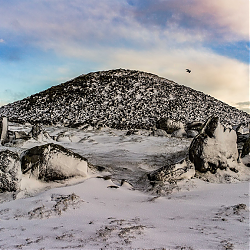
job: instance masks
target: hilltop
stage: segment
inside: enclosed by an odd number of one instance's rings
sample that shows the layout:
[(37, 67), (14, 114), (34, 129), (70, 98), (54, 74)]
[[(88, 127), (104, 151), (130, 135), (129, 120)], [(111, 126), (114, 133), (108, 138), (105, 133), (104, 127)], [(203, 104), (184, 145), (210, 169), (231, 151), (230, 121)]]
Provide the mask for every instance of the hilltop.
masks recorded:
[(190, 88), (153, 74), (134, 70), (117, 69), (113, 70), (96, 72), (81, 75), (71, 80), (16, 102), (4, 106), (0, 108), (0, 112), (1, 116), (7, 116), (10, 121), (22, 123), (26, 122), (46, 124), (58, 124), (71, 127), (98, 126), (105, 126), (113, 128), (122, 129), (140, 128), (149, 129), (155, 126), (157, 121), (161, 118), (168, 118), (186, 123), (196, 121), (200, 121), (204, 122), (208, 117), (214, 114), (220, 117), (222, 124), (236, 125), (242, 123), (249, 123), (250, 119), (250, 115), (226, 104), (208, 95)]

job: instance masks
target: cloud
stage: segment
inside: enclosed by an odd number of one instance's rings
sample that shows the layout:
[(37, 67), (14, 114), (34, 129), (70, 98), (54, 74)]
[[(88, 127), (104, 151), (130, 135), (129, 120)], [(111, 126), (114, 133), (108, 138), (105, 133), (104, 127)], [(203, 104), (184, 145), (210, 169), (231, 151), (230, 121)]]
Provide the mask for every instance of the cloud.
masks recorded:
[(156, 0), (152, 1), (148, 0), (131, 0), (134, 11), (135, 18), (142, 23), (149, 25), (156, 25), (161, 27), (164, 29), (174, 27), (177, 29), (183, 29), (189, 32), (197, 32), (202, 33), (205, 39), (227, 41), (248, 40), (249, 28), (249, 1), (243, 0), (236, 1), (234, 0), (212, 0), (208, 1), (192, 0), (181, 1), (175, 0), (161, 1), (163, 0)]
[(55, 44), (65, 44), (88, 46), (99, 45), (103, 46), (143, 48), (157, 46), (173, 47), (182, 46), (196, 46), (196, 43), (203, 44), (213, 41), (231, 42), (244, 39), (248, 40), (248, 1), (244, 0), (239, 0), (240, 2), (233, 0), (213, 0), (209, 1), (191, 0), (182, 1), (170, 0), (166, 1), (160, 0), (132, 0), (128, 2), (124, 0), (119, 1), (111, 0), (100, 1), (76, 0), (69, 1), (63, 0), (47, 1), (49, 0), (33, 1), (19, 1), (9, 0), (0, 11), (0, 15), (1, 27), (8, 30), (19, 37), (21, 43), (26, 44), (30, 44), (48, 50), (55, 47)]
[(239, 109), (243, 110), (248, 113), (250, 114), (250, 101), (246, 101), (248, 102), (239, 102), (235, 104), (235, 107)]
[(5, 43), (4, 39), (0, 39), (0, 43)]

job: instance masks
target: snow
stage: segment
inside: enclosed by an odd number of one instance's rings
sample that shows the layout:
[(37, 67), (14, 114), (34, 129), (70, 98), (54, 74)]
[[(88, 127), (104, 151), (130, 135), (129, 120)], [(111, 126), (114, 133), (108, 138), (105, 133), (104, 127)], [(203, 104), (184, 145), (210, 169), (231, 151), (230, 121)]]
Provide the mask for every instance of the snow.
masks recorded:
[(236, 132), (233, 130), (223, 128), (225, 127), (219, 123), (214, 133), (214, 137), (212, 138), (208, 137), (206, 141), (206, 145), (204, 147), (204, 158), (208, 159), (211, 162), (215, 162), (215, 163), (219, 162), (226, 163), (232, 168), (237, 166), (237, 160), (238, 156), (237, 143), (236, 145), (237, 137)]
[[(156, 198), (140, 192), (121, 187), (117, 189), (106, 188), (114, 183), (97, 178), (90, 178), (79, 184), (71, 186), (51, 189), (36, 196), (1, 204), (1, 238), (0, 243), (1, 249), (60, 249), (64, 248), (75, 249), (99, 249), (103, 248), (112, 249), (158, 249), (162, 248), (171, 249), (203, 249), (226, 249), (225, 244), (233, 244), (234, 249), (248, 249), (248, 211), (243, 211), (239, 214), (226, 215), (223, 211), (238, 204), (248, 204), (248, 183), (230, 184), (207, 184), (198, 180), (194, 181), (195, 188), (189, 191), (177, 193), (169, 196)], [(55, 209), (56, 202), (51, 197), (60, 196), (68, 196), (74, 194), (77, 198), (74, 204), (66, 204), (59, 215)]]
[[(58, 182), (46, 182), (39, 181), (27, 175), (22, 176), (21, 191), (14, 200), (9, 193), (0, 194), (0, 249), (123, 249), (187, 249), (191, 250), (210, 249), (249, 249), (249, 182), (249, 171), (241, 172), (245, 177), (245, 181), (238, 181), (234, 183), (221, 183), (215, 178), (214, 182), (208, 182), (198, 178), (180, 180), (179, 188), (165, 196), (153, 195), (137, 188), (135, 184), (139, 176), (163, 166), (172, 159), (174, 154), (182, 154), (190, 145), (191, 139), (168, 137), (158, 137), (150, 136), (146, 130), (142, 130), (136, 135), (126, 136), (126, 131), (104, 128), (100, 130), (84, 130), (50, 127), (46, 127), (46, 131), (55, 138), (62, 132), (75, 139), (56, 142), (88, 159), (90, 163), (105, 167), (103, 172), (94, 172), (87, 178), (80, 177)], [(16, 151), (21, 152), (28, 148), (46, 143), (48, 139), (44, 138), (44, 142), (32, 139), (12, 146)], [(20, 125), (11, 125), (10, 129), (20, 128)], [(176, 164), (176, 168), (182, 167), (185, 163)]]
[(76, 176), (74, 175), (86, 176), (88, 175), (88, 171), (87, 162), (79, 159), (74, 158), (76, 157), (70, 156), (70, 157), (61, 153), (56, 153), (58, 154), (53, 154), (52, 157), (49, 153), (46, 157), (46, 160), (48, 165), (53, 166), (53, 170), (54, 169), (59, 172), (66, 176)]

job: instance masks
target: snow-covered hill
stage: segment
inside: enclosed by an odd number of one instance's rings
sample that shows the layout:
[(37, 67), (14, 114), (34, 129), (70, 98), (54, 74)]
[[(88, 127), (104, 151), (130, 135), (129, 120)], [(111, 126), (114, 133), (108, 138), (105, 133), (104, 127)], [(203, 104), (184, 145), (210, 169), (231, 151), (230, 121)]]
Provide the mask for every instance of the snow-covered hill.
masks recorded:
[(190, 88), (152, 74), (133, 70), (117, 69), (113, 70), (96, 72), (82, 75), (62, 84), (53, 87), (24, 99), (2, 107), (0, 109), (0, 116), (7, 116), (10, 121), (19, 122), (26, 122), (46, 124), (59, 124), (73, 127), (89, 125), (95, 126), (104, 125), (108, 127), (120, 129), (128, 129), (135, 128), (148, 129), (154, 127), (160, 118), (165, 117), (184, 122), (200, 121), (204, 122), (207, 118), (213, 114), (220, 117), (222, 123), (227, 124), (236, 125), (242, 123), (249, 123), (250, 119), (250, 115), (226, 104), (208, 95)]

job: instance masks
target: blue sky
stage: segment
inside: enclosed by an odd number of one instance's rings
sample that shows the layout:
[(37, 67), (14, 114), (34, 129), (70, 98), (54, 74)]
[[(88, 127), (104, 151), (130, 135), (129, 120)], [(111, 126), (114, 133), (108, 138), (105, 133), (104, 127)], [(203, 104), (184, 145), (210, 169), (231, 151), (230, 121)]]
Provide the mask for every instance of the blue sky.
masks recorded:
[[(100, 1), (94, 0), (0, 0), (0, 105), (18, 100), (88, 72), (118, 68), (137, 69), (157, 74), (184, 85), (194, 88), (241, 109), (249, 110), (249, 0), (104, 0)], [(185, 68), (191, 68), (191, 75), (185, 72)]]

